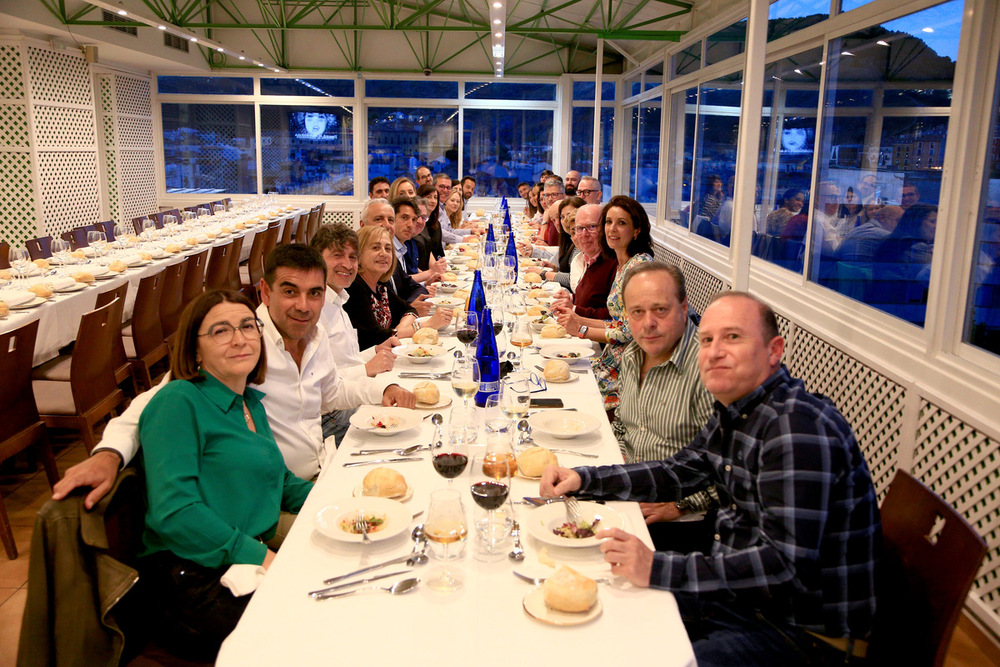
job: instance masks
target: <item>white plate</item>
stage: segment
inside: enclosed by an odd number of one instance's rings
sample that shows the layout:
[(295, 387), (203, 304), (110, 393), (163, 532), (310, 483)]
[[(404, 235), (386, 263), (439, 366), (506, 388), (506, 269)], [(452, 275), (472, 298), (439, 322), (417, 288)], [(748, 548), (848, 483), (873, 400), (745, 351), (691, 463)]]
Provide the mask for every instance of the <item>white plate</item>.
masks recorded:
[[(410, 362), (416, 364), (423, 364), (427, 363), (432, 359), (443, 355), (447, 353), (446, 349), (440, 345), (432, 345), (425, 344), (421, 345), (401, 345), (393, 348), (393, 352), (397, 357), (405, 359)], [(429, 356), (423, 357), (411, 356), (411, 352), (415, 351), (418, 347), (431, 354)]]
[(541, 588), (535, 588), (524, 596), (522, 604), (525, 611), (528, 615), (544, 623), (559, 626), (572, 626), (586, 623), (600, 616), (604, 609), (599, 597), (590, 609), (584, 612), (573, 613), (558, 611), (547, 606), (544, 601), (544, 596)]
[[(602, 542), (595, 537), (575, 539), (558, 536), (552, 531), (567, 521), (564, 503), (559, 502), (532, 509), (523, 523), (531, 536), (546, 544), (562, 547), (581, 548), (599, 546)], [(605, 505), (591, 502), (580, 502), (581, 519), (590, 522), (597, 516), (602, 517), (597, 530), (612, 528), (624, 529), (625, 525), (624, 517), (617, 511)]]
[(56, 289), (53, 291), (60, 293), (65, 293), (78, 291), (86, 288), (87, 284), (74, 282), (72, 285), (67, 286), (60, 289)]
[[(394, 500), (398, 502), (408, 502), (413, 496), (413, 490), (411, 486), (408, 486), (406, 492), (401, 497), (395, 498), (390, 498), (390, 500)], [(352, 493), (353, 497), (369, 497), (364, 494), (364, 486), (363, 483), (355, 487)]]
[(47, 301), (47, 300), (41, 297), (36, 296), (30, 301), (17, 305), (12, 305), (8, 304), (10, 310), (15, 310), (30, 309), (41, 305)]
[(4, 301), (12, 309), (26, 306), (37, 298), (34, 294), (25, 290), (11, 290), (0, 293), (0, 301)]
[(445, 408), (452, 404), (453, 398), (449, 396), (442, 396), (437, 403), (429, 404), (418, 402), (414, 405), (416, 409), (427, 410), (435, 410)]
[(413, 515), (398, 501), (374, 497), (361, 497), (341, 500), (325, 507), (316, 514), (315, 524), (317, 531), (326, 536), (338, 541), (362, 543), (362, 535), (344, 531), (341, 526), (341, 521), (346, 518), (353, 518), (358, 510), (367, 515), (371, 514), (384, 516), (385, 522), (379, 530), (369, 533), (369, 537), (373, 542), (389, 539), (408, 529)]
[[(361, 430), (380, 436), (388, 436), (395, 435), (419, 425), (422, 417), (414, 411), (404, 408), (373, 406), (363, 406), (348, 419), (351, 425)], [(374, 425), (378, 421), (389, 424), (388, 428), (382, 428)]]
[(567, 439), (587, 435), (599, 429), (602, 422), (599, 417), (584, 412), (565, 410), (543, 410), (531, 415), (528, 420), (531, 428), (540, 433), (561, 439)]
[(451, 282), (446, 283), (439, 283), (437, 287), (438, 292), (445, 294), (449, 294), (453, 293), (459, 289), (458, 284)]
[(569, 378), (566, 380), (552, 380), (546, 379), (546, 383), (557, 384), (563, 384), (575, 382), (579, 379), (580, 375), (576, 373), (571, 372)]
[[(418, 329), (419, 328), (427, 326), (428, 319), (430, 321), (430, 316), (425, 317), (417, 318)], [(451, 319), (442, 326), (438, 328), (438, 331), (441, 332), (445, 331), (451, 324)], [(412, 338), (405, 338), (400, 341), (409, 341), (401, 344), (407, 344), (412, 343)]]
[(460, 308), (464, 307), (465, 302), (463, 299), (447, 296), (436, 297), (427, 298), (428, 302), (437, 306), (440, 306), (448, 308)]
[[(549, 345), (540, 350), (540, 354), (543, 358), (550, 359), (560, 359), (570, 363), (592, 357), (594, 354), (594, 349), (576, 345), (571, 346)], [(575, 356), (566, 356), (568, 355), (577, 355)]]

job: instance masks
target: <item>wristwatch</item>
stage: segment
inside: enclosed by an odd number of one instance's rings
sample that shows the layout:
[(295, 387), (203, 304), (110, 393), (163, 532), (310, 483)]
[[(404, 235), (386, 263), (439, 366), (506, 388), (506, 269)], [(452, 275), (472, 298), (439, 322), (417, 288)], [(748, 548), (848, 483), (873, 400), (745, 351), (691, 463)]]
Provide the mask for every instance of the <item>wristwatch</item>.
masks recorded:
[(587, 325), (581, 325), (579, 328), (577, 335), (581, 339), (586, 337), (587, 332), (589, 328)]

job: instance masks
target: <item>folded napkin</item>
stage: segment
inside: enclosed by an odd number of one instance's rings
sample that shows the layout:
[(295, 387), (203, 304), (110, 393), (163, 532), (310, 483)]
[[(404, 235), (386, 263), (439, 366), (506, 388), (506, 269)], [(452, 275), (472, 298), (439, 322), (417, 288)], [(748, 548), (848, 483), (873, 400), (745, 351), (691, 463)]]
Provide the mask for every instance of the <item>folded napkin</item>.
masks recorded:
[(231, 566), (222, 577), (220, 581), (225, 587), (229, 588), (235, 597), (240, 597), (248, 594), (254, 592), (264, 578), (266, 571), (263, 566), (248, 564), (237, 564)]
[(125, 266), (133, 267), (138, 265), (142, 263), (143, 259), (141, 255), (135, 254), (131, 254), (126, 256), (122, 257), (122, 261), (127, 265)]
[(65, 289), (71, 287), (77, 283), (72, 277), (60, 275), (56, 275), (51, 277), (46, 281), (54, 291)]
[(31, 264), (29, 266), (23, 273), (24, 276), (28, 277), (41, 275), (43, 272), (37, 265)]
[(36, 297), (36, 295), (25, 290), (8, 290), (0, 292), (0, 301), (4, 302), (10, 307), (15, 307), (33, 301)]
[(209, 238), (207, 234), (200, 234), (196, 236), (196, 237), (199, 243), (204, 243), (208, 242)]

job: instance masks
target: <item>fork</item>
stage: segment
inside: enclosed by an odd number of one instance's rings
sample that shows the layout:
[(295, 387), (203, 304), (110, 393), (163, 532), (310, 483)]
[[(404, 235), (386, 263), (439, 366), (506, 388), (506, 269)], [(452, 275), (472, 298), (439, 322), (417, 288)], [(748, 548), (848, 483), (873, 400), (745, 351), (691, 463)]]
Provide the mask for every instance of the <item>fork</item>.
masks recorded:
[(567, 520), (568, 521), (577, 525), (581, 519), (581, 511), (579, 501), (574, 497), (570, 496), (566, 498), (565, 505)]
[(358, 510), (355, 520), (356, 527), (360, 529), (362, 536), (362, 543), (370, 543), (372, 541), (368, 535), (367, 524), (363, 511)]

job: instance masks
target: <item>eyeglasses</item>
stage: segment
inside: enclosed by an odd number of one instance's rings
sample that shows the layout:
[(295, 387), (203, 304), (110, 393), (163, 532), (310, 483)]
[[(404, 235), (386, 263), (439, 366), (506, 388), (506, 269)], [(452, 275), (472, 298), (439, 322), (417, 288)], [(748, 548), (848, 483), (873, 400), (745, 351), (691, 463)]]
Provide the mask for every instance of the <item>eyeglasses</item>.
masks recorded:
[[(215, 344), (223, 345), (229, 344), (233, 339), (237, 329), (227, 323), (217, 323), (211, 327), (207, 333), (203, 334), (198, 334), (198, 337), (209, 336)], [(244, 319), (237, 328), (246, 340), (255, 340), (260, 338), (263, 322), (259, 319), (257, 317)]]
[(541, 196), (544, 198), (564, 198), (566, 194), (562, 193), (543, 193)]
[(577, 189), (577, 196), (584, 198), (593, 194), (602, 192), (600, 190), (592, 189)]
[(578, 225), (573, 228), (572, 234), (576, 235), (584, 231), (590, 234), (594, 234), (598, 231), (600, 224), (594, 224), (592, 225)]

